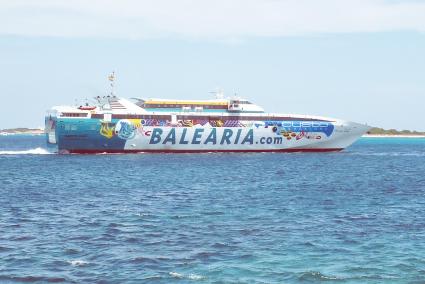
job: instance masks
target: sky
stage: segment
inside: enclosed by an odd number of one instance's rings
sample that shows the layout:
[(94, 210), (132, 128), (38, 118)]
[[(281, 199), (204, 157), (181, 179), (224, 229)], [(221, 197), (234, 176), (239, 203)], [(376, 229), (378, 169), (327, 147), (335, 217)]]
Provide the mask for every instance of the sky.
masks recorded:
[(16, 127), (38, 127), (43, 125), (45, 111), (54, 105), (73, 104), (95, 96), (107, 94), (109, 90), (107, 77), (111, 71), (117, 72), (116, 94), (123, 97), (208, 99), (213, 96), (210, 92), (220, 88), (229, 96), (236, 94), (260, 105), (270, 112), (310, 114), (341, 118), (379, 127), (425, 131), (425, 1), (393, 0), (145, 0), (134, 1), (86, 0), (0, 0), (0, 95), (3, 108), (0, 114), (0, 129)]

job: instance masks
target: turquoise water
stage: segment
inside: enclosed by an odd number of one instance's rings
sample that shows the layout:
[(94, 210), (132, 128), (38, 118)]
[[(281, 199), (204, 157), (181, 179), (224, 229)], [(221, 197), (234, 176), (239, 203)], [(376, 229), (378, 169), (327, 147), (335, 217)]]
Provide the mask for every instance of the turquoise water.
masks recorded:
[(341, 153), (245, 154), (144, 154), (122, 155), (51, 155), (45, 150), (44, 137), (36, 136), (0, 136), (0, 282), (143, 283), (311, 283), (323, 281), (331, 283), (425, 283), (425, 139), (363, 139)]

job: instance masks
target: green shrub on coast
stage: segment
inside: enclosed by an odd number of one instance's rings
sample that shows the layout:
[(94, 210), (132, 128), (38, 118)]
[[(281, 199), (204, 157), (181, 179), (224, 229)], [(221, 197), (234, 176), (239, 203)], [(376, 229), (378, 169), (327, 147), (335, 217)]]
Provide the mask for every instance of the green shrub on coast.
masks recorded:
[(388, 130), (381, 128), (374, 127), (367, 132), (367, 134), (372, 135), (425, 135), (425, 132), (412, 131), (408, 130), (403, 130), (399, 131), (395, 129), (390, 129)]
[(1, 130), (0, 128), (0, 133), (5, 134), (43, 134), (45, 130), (41, 129), (28, 128), (24, 128), (20, 127), (22, 128), (3, 129)]

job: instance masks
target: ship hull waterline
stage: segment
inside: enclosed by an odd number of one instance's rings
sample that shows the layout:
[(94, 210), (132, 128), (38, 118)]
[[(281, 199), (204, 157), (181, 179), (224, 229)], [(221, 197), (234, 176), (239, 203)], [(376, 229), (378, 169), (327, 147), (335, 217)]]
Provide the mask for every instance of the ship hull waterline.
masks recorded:
[(131, 150), (120, 150), (108, 149), (104, 150), (96, 149), (83, 149), (61, 150), (58, 152), (61, 154), (139, 154), (146, 153), (161, 154), (170, 153), (177, 154), (216, 153), (303, 153), (301, 152), (314, 153), (339, 152), (345, 149), (343, 148), (317, 148), (313, 149), (272, 149), (250, 150), (153, 150), (149, 149)]
[(65, 154), (69, 153), (82, 154), (115, 153), (216, 153), (233, 152), (237, 153), (274, 152), (288, 153), (295, 152), (336, 152), (344, 149), (353, 143), (369, 128), (360, 124), (348, 122), (341, 123), (319, 122), (315, 126), (314, 122), (310, 122), (310, 127), (307, 123), (291, 122), (295, 127), (279, 127), (260, 124), (254, 124), (249, 127), (217, 127), (194, 125), (187, 127), (165, 126), (142, 126), (140, 121), (118, 120), (107, 123), (93, 119), (76, 121), (71, 119), (59, 119), (53, 133), (48, 134), (49, 140), (53, 136), (58, 153)]

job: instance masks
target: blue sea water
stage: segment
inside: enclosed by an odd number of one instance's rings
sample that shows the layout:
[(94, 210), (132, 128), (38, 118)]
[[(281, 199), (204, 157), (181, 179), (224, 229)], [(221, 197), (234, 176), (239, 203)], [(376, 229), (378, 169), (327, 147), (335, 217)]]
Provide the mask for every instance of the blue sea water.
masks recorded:
[(45, 150), (44, 136), (7, 136), (0, 139), (0, 282), (125, 283), (314, 283), (324, 281), (331, 283), (425, 283), (425, 139), (364, 138), (341, 153), (169, 154), (94, 155), (55, 155)]

